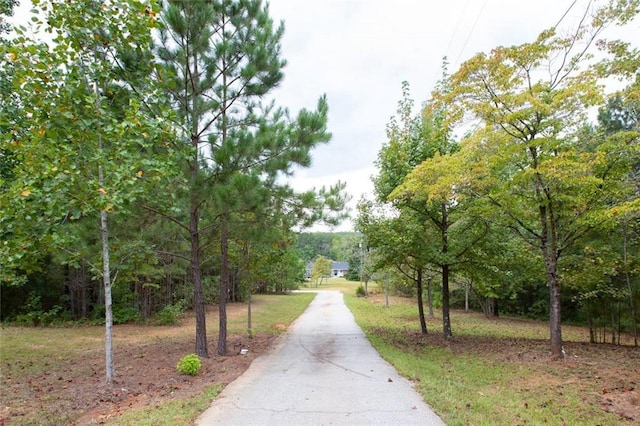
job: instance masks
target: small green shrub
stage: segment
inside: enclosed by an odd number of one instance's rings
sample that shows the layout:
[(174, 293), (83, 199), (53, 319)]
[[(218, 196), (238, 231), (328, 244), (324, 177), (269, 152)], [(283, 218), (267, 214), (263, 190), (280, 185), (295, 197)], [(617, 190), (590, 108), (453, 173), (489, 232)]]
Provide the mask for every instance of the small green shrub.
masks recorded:
[(113, 323), (117, 324), (136, 323), (141, 321), (141, 317), (139, 311), (133, 306), (124, 306), (114, 305), (112, 310), (113, 314)]
[(15, 319), (16, 325), (23, 326), (42, 326), (59, 325), (71, 320), (71, 315), (65, 311), (63, 307), (59, 305), (54, 305), (50, 311), (43, 311), (39, 309), (35, 310), (31, 310), (25, 313), (17, 315)]
[(365, 297), (366, 295), (365, 289), (363, 285), (359, 285), (356, 289), (356, 296), (359, 297)]
[(199, 357), (195, 354), (190, 354), (185, 356), (179, 360), (176, 367), (179, 373), (194, 376), (198, 373), (202, 365)]
[(184, 309), (185, 303), (183, 299), (174, 304), (165, 306), (156, 314), (155, 318), (157, 325), (177, 325), (179, 322), (180, 316)]

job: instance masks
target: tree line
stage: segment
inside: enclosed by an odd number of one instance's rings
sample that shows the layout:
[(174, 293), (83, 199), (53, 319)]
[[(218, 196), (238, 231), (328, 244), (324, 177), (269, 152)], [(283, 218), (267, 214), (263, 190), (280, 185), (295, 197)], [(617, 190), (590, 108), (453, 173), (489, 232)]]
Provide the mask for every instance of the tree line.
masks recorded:
[[(342, 218), (346, 196), (343, 183), (304, 192), (296, 192), (283, 180), (297, 167), (309, 167), (313, 147), (331, 140), (326, 127), (328, 100), (320, 95), (315, 109), (291, 113), (268, 96), (282, 80), (285, 61), (279, 56), (284, 25), (271, 19), (267, 5), (258, 0), (197, 2), (186, 0), (157, 1), (35, 1), (29, 30), (23, 26), (3, 27), (1, 41), (6, 60), (0, 66), (1, 123), (0, 180), (0, 276), (3, 318), (47, 321), (63, 311), (74, 319), (91, 317), (106, 324), (107, 381), (111, 380), (114, 364), (109, 360), (112, 322), (148, 317), (167, 307), (185, 306), (194, 310), (196, 318), (195, 353), (209, 357), (204, 306), (215, 301), (219, 307), (217, 354), (226, 355), (226, 302), (241, 300), (250, 292), (286, 290), (299, 281), (303, 269), (293, 249), (294, 231), (320, 221), (334, 224)], [(2, 0), (0, 13), (10, 16), (16, 1)]]
[[(0, 41), (6, 59), (0, 65), (0, 282), (2, 319), (41, 325), (58, 319), (89, 320), (105, 324), (109, 355), (111, 323), (167, 316), (186, 307), (196, 315), (195, 353), (209, 357), (205, 305), (217, 302), (219, 311), (217, 354), (226, 354), (226, 302), (244, 300), (251, 292), (278, 292), (296, 287), (303, 277), (305, 263), (319, 255), (350, 264), (350, 279), (376, 279), (399, 292), (417, 296), (422, 332), (427, 333), (425, 315), (433, 315), (434, 305), (443, 309), (443, 335), (453, 336), (448, 310), (462, 303), (476, 305), (490, 315), (506, 312), (532, 316), (549, 315), (551, 352), (562, 357), (561, 319), (588, 322), (594, 342), (605, 328), (610, 341), (618, 342), (623, 331), (637, 336), (640, 299), (638, 209), (640, 54), (637, 47), (626, 41), (598, 39), (606, 26), (630, 24), (639, 12), (639, 1), (615, 0), (588, 10), (571, 34), (549, 28), (533, 42), (476, 55), (450, 74), (444, 61), (441, 81), (417, 114), (406, 82), (396, 116), (387, 124), (387, 141), (378, 154), (374, 198), (359, 202), (356, 233), (319, 235), (294, 233), (319, 221), (335, 223), (344, 217), (344, 183), (297, 194), (283, 181), (297, 167), (309, 167), (311, 149), (330, 140), (327, 124), (328, 100), (320, 95), (316, 107), (293, 114), (268, 95), (282, 81), (285, 62), (279, 55), (284, 26), (271, 20), (267, 5), (257, 0), (199, 2), (184, 0), (157, 2), (35, 0), (31, 28), (0, 24)], [(623, 89), (605, 93), (603, 80), (624, 81)], [(10, 16), (16, 0), (0, 0), (0, 15)], [(112, 361), (107, 360), (107, 381), (114, 375)]]
[[(488, 315), (497, 315), (501, 308), (524, 314), (547, 313), (549, 321), (551, 354), (563, 358), (561, 311), (570, 319), (589, 323), (593, 342), (597, 340), (597, 329), (609, 329), (611, 342), (619, 343), (620, 333), (630, 333), (638, 345), (638, 308), (640, 304), (639, 244), (640, 134), (640, 52), (633, 42), (600, 39), (607, 26), (630, 25), (640, 12), (638, 1), (610, 1), (603, 6), (586, 8), (577, 27), (568, 32), (556, 26), (542, 32), (535, 41), (516, 46), (500, 46), (487, 53), (478, 53), (450, 74), (445, 57), (440, 81), (417, 114), (406, 81), (397, 113), (387, 125), (387, 141), (378, 154), (374, 199), (363, 198), (358, 205), (357, 229), (364, 235), (376, 268), (409, 285), (410, 290), (417, 293), (422, 332), (427, 333), (422, 297), (426, 293), (430, 310), (433, 303), (432, 284), (439, 281), (437, 301), (443, 312), (442, 332), (446, 338), (454, 335), (449, 317), (453, 286), (473, 295)], [(606, 92), (604, 82), (614, 80), (624, 82), (620, 90)], [(598, 112), (596, 122), (589, 117), (593, 110)]]

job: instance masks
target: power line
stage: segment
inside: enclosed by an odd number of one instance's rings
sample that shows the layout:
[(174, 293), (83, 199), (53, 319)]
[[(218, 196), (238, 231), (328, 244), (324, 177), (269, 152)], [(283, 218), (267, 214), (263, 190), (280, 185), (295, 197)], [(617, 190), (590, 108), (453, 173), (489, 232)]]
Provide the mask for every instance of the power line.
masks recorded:
[(577, 2), (577, 0), (574, 0), (573, 2), (558, 21), (553, 27), (553, 28), (557, 28), (562, 22), (566, 17), (567, 15), (575, 5)]
[(452, 43), (458, 31), (460, 25), (465, 14), (470, 1), (471, 0), (467, 0), (460, 15), (457, 23), (452, 34), (446, 49), (445, 52), (445, 56), (448, 56)]
[(482, 7), (476, 16), (476, 18), (463, 45), (457, 58), (456, 57), (456, 61), (452, 64), (454, 69), (457, 65), (458, 65), (459, 61), (462, 56), (467, 45), (483, 12), (487, 4), (487, 0), (485, 0), (483, 3)]

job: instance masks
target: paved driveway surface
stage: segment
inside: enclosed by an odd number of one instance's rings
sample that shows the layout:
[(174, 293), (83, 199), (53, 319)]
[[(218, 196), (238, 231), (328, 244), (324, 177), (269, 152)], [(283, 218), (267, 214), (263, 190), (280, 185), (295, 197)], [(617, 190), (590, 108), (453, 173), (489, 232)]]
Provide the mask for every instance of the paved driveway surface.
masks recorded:
[(344, 303), (342, 293), (335, 291), (320, 291), (308, 308), (291, 326), (288, 332), (279, 339), (275, 349), (256, 359), (245, 373), (226, 387), (220, 395), (198, 419), (198, 425), (304, 425), (444, 425), (441, 419), (429, 409), (408, 380), (404, 379), (373, 349)]

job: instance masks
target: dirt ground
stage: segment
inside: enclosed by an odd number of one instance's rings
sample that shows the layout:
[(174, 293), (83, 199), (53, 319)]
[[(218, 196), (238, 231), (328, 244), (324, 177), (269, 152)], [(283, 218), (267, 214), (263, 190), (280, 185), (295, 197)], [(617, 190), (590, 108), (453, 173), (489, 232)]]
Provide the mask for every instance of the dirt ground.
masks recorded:
[[(202, 394), (206, 387), (216, 384), (228, 384), (244, 372), (255, 358), (270, 348), (277, 336), (273, 334), (258, 334), (250, 338), (246, 335), (229, 335), (227, 342), (228, 356), (216, 356), (217, 335), (208, 333), (208, 345), (210, 358), (202, 360), (202, 368), (196, 377), (179, 374), (176, 370), (177, 360), (194, 350), (194, 318), (188, 318), (178, 327), (149, 327), (142, 325), (121, 325), (114, 327), (114, 355), (116, 375), (110, 387), (105, 384), (104, 351), (93, 350), (79, 361), (54, 361), (58, 368), (22, 379), (8, 377), (4, 379), (0, 409), (0, 425), (45, 424), (55, 425), (62, 424), (89, 425), (102, 424), (128, 410), (144, 406), (159, 405), (163, 402)], [(240, 349), (249, 349), (245, 355), (240, 354)], [(214, 328), (215, 323), (209, 321), (209, 327)], [(234, 314), (232, 305), (230, 315)]]
[[(38, 424), (100, 424), (132, 408), (161, 404), (166, 401), (201, 394), (204, 388), (217, 383), (228, 384), (244, 372), (256, 357), (273, 347), (276, 336), (268, 334), (256, 335), (252, 339), (239, 335), (230, 335), (228, 341), (228, 357), (214, 356), (217, 336), (208, 335), (211, 358), (203, 360), (203, 368), (195, 378), (178, 374), (175, 367), (177, 359), (193, 350), (193, 322), (189, 318), (181, 327), (153, 328), (154, 332), (162, 331), (150, 339), (148, 327), (132, 325), (117, 326), (114, 337), (120, 343), (115, 346), (116, 378), (111, 386), (105, 386), (104, 359), (100, 351), (93, 351), (80, 361), (56, 364), (65, 367), (35, 375), (22, 380), (9, 380), (4, 383), (3, 395), (8, 396), (0, 408), (0, 424), (33, 424), (33, 413), (46, 413)], [(548, 342), (522, 339), (507, 341), (488, 338), (472, 338), (456, 337), (445, 341), (435, 332), (426, 337), (415, 333), (397, 342), (408, 350), (419, 350), (425, 345), (437, 345), (448, 346), (456, 353), (482, 352), (499, 360), (525, 364), (529, 367), (539, 368), (541, 380), (562, 384), (577, 381), (589, 381), (591, 387), (584, 392), (593, 395), (593, 382), (598, 384), (597, 399), (603, 409), (613, 412), (630, 422), (640, 421), (640, 351), (633, 347), (571, 343), (565, 345), (569, 357), (564, 361), (555, 364), (555, 373), (549, 374)], [(246, 355), (239, 355), (242, 348), (250, 350)]]

